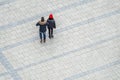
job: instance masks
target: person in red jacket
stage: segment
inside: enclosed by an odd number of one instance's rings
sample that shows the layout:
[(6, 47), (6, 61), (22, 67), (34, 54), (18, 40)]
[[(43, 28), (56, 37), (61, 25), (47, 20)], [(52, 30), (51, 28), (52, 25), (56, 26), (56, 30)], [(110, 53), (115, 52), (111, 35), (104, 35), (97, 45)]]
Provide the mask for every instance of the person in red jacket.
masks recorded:
[(50, 14), (48, 20), (47, 18), (48, 25), (48, 29), (49, 37), (50, 39), (54, 37), (53, 34), (53, 28), (56, 28), (56, 24), (54, 18), (53, 19), (53, 14)]

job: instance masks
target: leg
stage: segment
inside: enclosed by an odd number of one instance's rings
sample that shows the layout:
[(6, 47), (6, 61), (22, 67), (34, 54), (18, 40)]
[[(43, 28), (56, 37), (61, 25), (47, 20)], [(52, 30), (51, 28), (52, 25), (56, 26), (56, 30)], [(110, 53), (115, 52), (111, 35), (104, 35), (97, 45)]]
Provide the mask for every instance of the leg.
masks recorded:
[(40, 32), (40, 40), (41, 38), (40, 42), (42, 43), (42, 32)]
[(53, 38), (54, 37), (53, 34), (53, 28), (51, 28), (51, 37)]
[(46, 32), (43, 33), (44, 37), (44, 42), (46, 42)]
[(51, 38), (51, 32), (50, 28), (48, 28), (49, 38)]

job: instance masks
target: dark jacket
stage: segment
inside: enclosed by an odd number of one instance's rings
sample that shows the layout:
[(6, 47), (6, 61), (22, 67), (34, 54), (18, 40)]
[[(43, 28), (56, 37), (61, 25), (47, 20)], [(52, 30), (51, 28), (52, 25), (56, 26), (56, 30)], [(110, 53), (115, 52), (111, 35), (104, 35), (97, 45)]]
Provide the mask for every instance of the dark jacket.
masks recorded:
[(49, 19), (47, 20), (48, 24), (48, 28), (56, 28), (55, 20), (53, 19)]
[(46, 28), (48, 24), (45, 20), (44, 22), (39, 21), (36, 25), (36, 26), (40, 26), (39, 29), (40, 32), (46, 32)]

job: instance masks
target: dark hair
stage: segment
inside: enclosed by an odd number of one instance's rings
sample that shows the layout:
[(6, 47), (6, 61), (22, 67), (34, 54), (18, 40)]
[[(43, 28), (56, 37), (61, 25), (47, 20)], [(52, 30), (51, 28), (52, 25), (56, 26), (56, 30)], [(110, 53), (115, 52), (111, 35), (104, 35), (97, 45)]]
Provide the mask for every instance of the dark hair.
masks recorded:
[(41, 22), (44, 22), (44, 17), (41, 17)]
[(54, 20), (54, 18), (47, 18), (50, 20)]

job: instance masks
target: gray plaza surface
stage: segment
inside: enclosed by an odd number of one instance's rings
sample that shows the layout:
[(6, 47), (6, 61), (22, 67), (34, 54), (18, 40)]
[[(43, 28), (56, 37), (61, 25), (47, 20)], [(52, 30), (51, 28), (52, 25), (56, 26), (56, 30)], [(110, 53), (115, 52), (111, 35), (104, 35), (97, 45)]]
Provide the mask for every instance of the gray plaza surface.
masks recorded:
[[(120, 0), (0, 0), (0, 80), (120, 80)], [(36, 26), (36, 24), (41, 18), (43, 15), (47, 21), (47, 19), (50, 13), (53, 13), (54, 18), (56, 22), (56, 29), (54, 29), (54, 38), (49, 40), (48, 35), (48, 30), (47, 33), (47, 38), (46, 43), (40, 43), (39, 34), (39, 27)]]

